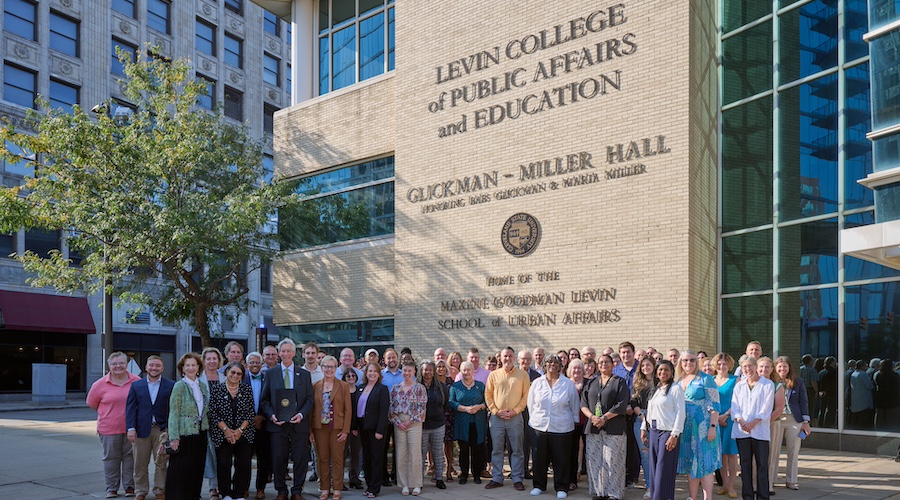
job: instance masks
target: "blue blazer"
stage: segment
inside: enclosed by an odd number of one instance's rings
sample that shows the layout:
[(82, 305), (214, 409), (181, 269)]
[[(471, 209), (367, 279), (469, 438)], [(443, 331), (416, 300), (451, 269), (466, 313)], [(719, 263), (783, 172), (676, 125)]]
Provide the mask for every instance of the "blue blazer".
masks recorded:
[[(284, 389), (283, 368), (281, 364), (267, 370), (263, 379), (262, 392), (259, 405), (260, 411), (266, 418), (266, 429), (270, 432), (279, 432), (283, 429), (290, 429), (293, 424), (287, 423), (280, 426), (271, 421), (271, 417), (275, 415), (275, 405), (278, 401), (278, 392)], [(300, 432), (309, 432), (309, 423), (313, 406), (314, 396), (310, 373), (295, 363), (292, 368), (294, 372), (293, 389), (300, 407), (299, 413), (303, 415), (302, 421), (296, 426)]]
[(155, 404), (151, 403), (149, 388), (147, 379), (143, 378), (131, 384), (127, 398), (126, 409), (126, 429), (135, 428), (138, 438), (146, 438), (150, 436), (152, 422), (154, 418), (161, 431), (166, 429), (169, 410), (169, 401), (175, 382), (160, 376), (160, 385)]
[(797, 422), (801, 423), (805, 420), (804, 416), (808, 418), (810, 417), (808, 402), (808, 396), (805, 389), (805, 385), (802, 379), (798, 377), (795, 380), (794, 388), (787, 399), (787, 403), (791, 409), (792, 415)]

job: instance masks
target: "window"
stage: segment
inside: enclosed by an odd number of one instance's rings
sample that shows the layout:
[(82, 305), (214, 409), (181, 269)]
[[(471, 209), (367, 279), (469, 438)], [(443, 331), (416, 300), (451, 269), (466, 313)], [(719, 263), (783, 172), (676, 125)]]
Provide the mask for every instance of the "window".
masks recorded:
[(207, 85), (207, 94), (198, 97), (198, 104), (202, 107), (210, 110), (214, 108), (216, 100), (216, 82), (198, 73), (196, 78)]
[(276, 87), (280, 85), (280, 59), (265, 53), (264, 58), (263, 77), (265, 82)]
[(131, 18), (135, 18), (136, 16), (135, 0), (112, 0), (112, 7), (115, 11), (125, 15)]
[(271, 262), (263, 262), (260, 268), (260, 291), (264, 293), (272, 293), (272, 267)]
[(279, 109), (275, 107), (267, 104), (264, 107), (264, 132), (270, 134), (274, 134), (274, 113)]
[(205, 53), (214, 57), (217, 55), (216, 40), (216, 27), (205, 22), (197, 18), (196, 23), (196, 49), (201, 52)]
[(224, 101), (224, 112), (225, 116), (239, 121), (243, 121), (243, 115), (242, 104), (243, 96), (241, 92), (226, 86), (225, 88)]
[(292, 23), (287, 23), (286, 35), (286, 39), (288, 46), (292, 45)]
[(33, 158), (33, 154), (29, 155), (18, 146), (9, 141), (5, 141), (5, 146), (7, 150), (10, 153), (19, 157), (18, 161), (6, 161), (5, 168), (6, 173), (25, 177), (28, 176), (33, 176), (34, 167), (28, 163)]
[(224, 56), (225, 62), (237, 68), (242, 68), (242, 40), (229, 33), (225, 33), (224, 49), (225, 51)]
[(135, 55), (137, 50), (136, 46), (130, 44), (126, 42), (113, 38), (112, 41), (112, 61), (111, 70), (112, 74), (125, 75), (124, 66), (120, 61), (117, 52), (117, 47), (128, 54), (128, 58), (132, 63), (135, 59)]
[(35, 108), (36, 90), (37, 86), (36, 81), (37, 73), (33, 71), (13, 65), (8, 62), (4, 64), (4, 77), (3, 99), (10, 102), (29, 108)]
[(75, 57), (79, 57), (79, 23), (75, 20), (51, 11), (50, 14), (50, 48), (65, 54)]
[(230, 10), (242, 16), (242, 0), (225, 0), (224, 4), (226, 9)]
[(4, 5), (4, 30), (8, 32), (30, 40), (36, 40), (36, 32), (37, 4), (27, 0), (5, 0)]
[(263, 181), (268, 184), (272, 183), (274, 175), (274, 160), (273, 156), (268, 154), (264, 154), (263, 159)]
[(169, 22), (171, 4), (164, 0), (148, 0), (148, 9), (147, 26), (160, 32), (168, 34), (170, 33), (170, 26)]
[(292, 66), (289, 62), (286, 67), (286, 89), (289, 96), (292, 95)]
[(16, 251), (16, 238), (14, 234), (0, 234), (0, 258), (7, 258), (11, 254)]
[(293, 190), (304, 200), (300, 207), (279, 210), (278, 234), (282, 251), (394, 233), (394, 157), (387, 157), (361, 163), (332, 171), (291, 181)]
[(38, 229), (34, 229), (25, 231), (25, 250), (33, 252), (43, 258), (47, 258), (52, 250), (60, 250), (61, 235), (59, 231), (46, 231)]
[(320, 2), (318, 50), (319, 54), (319, 93), (322, 94), (348, 86), (394, 69), (394, 8), (392, 0), (333, 0), (329, 2)]
[(59, 108), (69, 113), (73, 113), (73, 106), (79, 102), (79, 87), (71, 84), (52, 79), (50, 80), (49, 97), (50, 106), (53, 110)]
[(264, 13), (264, 31), (276, 36), (280, 36), (280, 23), (278, 17), (274, 14), (266, 10)]

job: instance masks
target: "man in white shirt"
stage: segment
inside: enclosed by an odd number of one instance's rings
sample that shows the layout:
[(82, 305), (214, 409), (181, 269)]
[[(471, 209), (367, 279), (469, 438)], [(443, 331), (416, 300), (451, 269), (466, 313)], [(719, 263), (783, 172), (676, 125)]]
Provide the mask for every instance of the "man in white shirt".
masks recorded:
[(153, 492), (157, 497), (164, 497), (167, 467), (167, 459), (159, 460), (156, 453), (161, 440), (160, 435), (166, 431), (170, 396), (175, 382), (161, 376), (164, 366), (162, 359), (156, 355), (152, 355), (147, 358), (145, 368), (146, 378), (133, 382), (127, 395), (126, 416), (127, 439), (132, 443), (134, 466), (133, 475), (137, 498), (143, 500), (150, 492), (148, 467), (152, 457), (156, 463), (154, 479)]
[(350, 370), (354, 371), (356, 373), (358, 385), (364, 383), (363, 372), (359, 369), (354, 367), (355, 355), (354, 351), (350, 348), (345, 348), (341, 350), (339, 362), (340, 364), (336, 370), (335, 377), (341, 381), (343, 378), (343, 374)]
[(253, 422), (255, 429), (253, 451), (257, 458), (256, 499), (264, 499), (266, 486), (271, 474), (271, 447), (269, 434), (265, 429), (265, 416), (260, 412), (259, 405), (263, 383), (263, 355), (255, 351), (246, 355), (247, 375), (245, 382), (251, 386), (254, 402), (254, 410), (257, 414)]

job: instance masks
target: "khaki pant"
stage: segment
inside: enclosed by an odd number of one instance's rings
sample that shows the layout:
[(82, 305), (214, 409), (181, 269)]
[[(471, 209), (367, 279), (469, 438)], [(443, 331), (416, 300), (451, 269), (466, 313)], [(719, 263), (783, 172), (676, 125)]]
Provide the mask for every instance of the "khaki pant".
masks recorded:
[(412, 489), (423, 487), (422, 452), (422, 423), (414, 422), (406, 431), (394, 426), (394, 449), (397, 456), (397, 477), (399, 486)]
[(324, 492), (331, 489), (335, 492), (341, 492), (343, 488), (344, 468), (344, 449), (347, 442), (337, 442), (337, 436), (343, 430), (324, 427), (312, 430), (315, 440), (315, 458), (317, 462), (317, 474), (319, 478), (319, 489)]
[(165, 495), (165, 489), (167, 465), (167, 455), (156, 455), (159, 447), (167, 437), (167, 433), (161, 431), (155, 423), (151, 428), (150, 435), (146, 438), (137, 438), (133, 444), (134, 468), (134, 481), (137, 495), (148, 495), (150, 491), (148, 468), (152, 457), (155, 468), (152, 494), (157, 495)]

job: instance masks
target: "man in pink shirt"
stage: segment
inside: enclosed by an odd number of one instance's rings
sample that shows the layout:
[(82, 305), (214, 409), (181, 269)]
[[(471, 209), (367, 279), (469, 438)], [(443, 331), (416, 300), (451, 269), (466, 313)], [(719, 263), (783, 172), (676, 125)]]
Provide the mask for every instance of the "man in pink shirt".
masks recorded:
[(117, 498), (120, 483), (124, 485), (126, 496), (135, 496), (135, 486), (133, 472), (134, 463), (131, 443), (127, 440), (126, 417), (127, 398), (132, 383), (141, 379), (127, 371), (128, 356), (122, 352), (113, 352), (108, 358), (109, 373), (95, 382), (88, 393), (86, 402), (90, 407), (98, 412), (97, 429), (103, 451), (103, 461), (106, 489), (106, 498)]
[[(466, 360), (472, 363), (475, 367), (473, 378), (479, 382), (486, 383), (490, 371), (485, 368), (480, 366), (480, 355), (478, 349), (472, 346), (468, 351)], [(462, 374), (458, 374), (455, 379), (456, 382), (462, 380)]]

